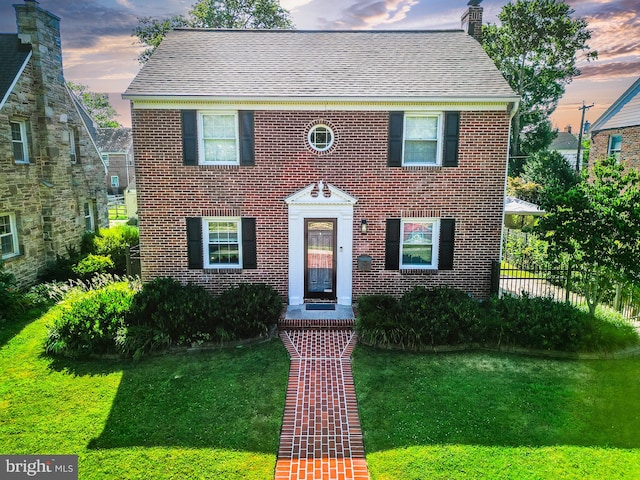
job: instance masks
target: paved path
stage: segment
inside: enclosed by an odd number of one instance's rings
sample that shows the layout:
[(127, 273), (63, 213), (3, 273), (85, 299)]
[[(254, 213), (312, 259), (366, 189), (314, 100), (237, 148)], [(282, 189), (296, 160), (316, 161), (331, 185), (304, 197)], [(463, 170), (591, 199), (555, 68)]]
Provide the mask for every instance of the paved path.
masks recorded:
[[(291, 363), (284, 416), (275, 475), (275, 480), (362, 480), (369, 479), (357, 406), (350, 359), (356, 340), (351, 321), (321, 321), (314, 324), (308, 321), (292, 321), (282, 327), (280, 336), (291, 357)], [(311, 325), (318, 327), (321, 322), (325, 327), (311, 329)]]

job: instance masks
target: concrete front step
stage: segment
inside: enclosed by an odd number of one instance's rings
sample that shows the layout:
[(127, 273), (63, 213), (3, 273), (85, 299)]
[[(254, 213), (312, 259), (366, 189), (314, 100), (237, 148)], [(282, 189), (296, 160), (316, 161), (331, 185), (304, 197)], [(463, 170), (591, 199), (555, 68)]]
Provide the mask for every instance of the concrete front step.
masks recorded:
[(278, 323), (278, 327), (279, 331), (288, 330), (301, 330), (332, 329), (353, 329), (355, 325), (355, 319), (303, 319), (283, 318)]

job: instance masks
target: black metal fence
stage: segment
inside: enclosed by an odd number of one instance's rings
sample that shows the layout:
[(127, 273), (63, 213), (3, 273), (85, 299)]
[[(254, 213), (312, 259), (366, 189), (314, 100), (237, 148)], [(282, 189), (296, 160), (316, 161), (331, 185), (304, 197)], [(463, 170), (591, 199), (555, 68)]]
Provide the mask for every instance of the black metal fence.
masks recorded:
[[(499, 294), (526, 295), (542, 297), (550, 297), (557, 301), (561, 301), (576, 305), (586, 304), (586, 300), (581, 293), (582, 280), (580, 272), (570, 267), (562, 268), (543, 268), (529, 264), (514, 265), (493, 260), (492, 271), (492, 293)], [(621, 313), (626, 319), (638, 319), (640, 314), (640, 286), (625, 286), (617, 285), (604, 298), (603, 303)]]

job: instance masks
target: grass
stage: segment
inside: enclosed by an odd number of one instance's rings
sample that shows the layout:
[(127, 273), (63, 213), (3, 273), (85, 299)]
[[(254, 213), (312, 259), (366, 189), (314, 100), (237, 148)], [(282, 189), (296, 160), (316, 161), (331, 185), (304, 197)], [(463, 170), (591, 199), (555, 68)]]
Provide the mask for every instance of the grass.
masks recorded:
[(274, 471), (288, 375), (288, 355), (279, 341), (253, 346), (205, 353), (155, 357), (136, 363), (108, 359), (88, 361), (54, 360), (41, 355), (47, 321), (46, 315), (30, 323), (23, 320), (0, 326), (0, 369), (2, 376), (0, 387), (0, 449), (3, 454), (79, 454), (80, 479), (118, 478), (191, 479), (226, 478), (272, 479)]
[(354, 353), (354, 373), (369, 468), (372, 479), (565, 479), (640, 478), (640, 359), (591, 361), (564, 361), (484, 353), (425, 355), (383, 351), (359, 346)]

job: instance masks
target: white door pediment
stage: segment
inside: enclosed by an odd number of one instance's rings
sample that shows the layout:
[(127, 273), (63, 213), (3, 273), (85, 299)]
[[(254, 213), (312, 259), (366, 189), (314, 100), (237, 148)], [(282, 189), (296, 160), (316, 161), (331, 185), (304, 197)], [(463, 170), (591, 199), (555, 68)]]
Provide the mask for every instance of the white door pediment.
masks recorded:
[(285, 202), (289, 205), (314, 205), (337, 206), (353, 205), (358, 202), (356, 198), (338, 188), (330, 184), (325, 184), (321, 181), (317, 184), (313, 183), (285, 198)]

